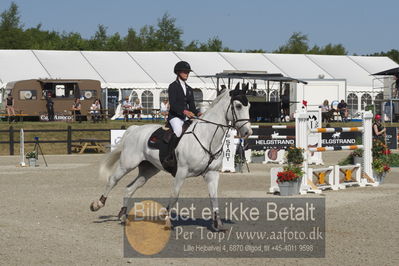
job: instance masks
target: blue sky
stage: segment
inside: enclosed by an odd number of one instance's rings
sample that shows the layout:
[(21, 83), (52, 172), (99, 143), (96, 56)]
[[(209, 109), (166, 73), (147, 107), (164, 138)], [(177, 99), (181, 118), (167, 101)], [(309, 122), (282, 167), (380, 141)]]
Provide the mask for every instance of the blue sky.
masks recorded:
[[(342, 0), (329, 1), (321, 0), (288, 0), (272, 1), (250, 0), (246, 1), (226, 0), (200, 0), (195, 1), (159, 0), (136, 1), (132, 0), (70, 0), (66, 1), (54, 0), (14, 0), (19, 7), (22, 21), (26, 27), (33, 27), (39, 23), (43, 24), (43, 29), (69, 32), (72, 31), (81, 33), (86, 38), (93, 36), (99, 23), (107, 26), (109, 35), (118, 31), (123, 37), (130, 26), (137, 30), (146, 24), (153, 26), (166, 11), (177, 20), (175, 24), (183, 30), (183, 40), (187, 43), (192, 40), (198, 40), (203, 42), (212, 37), (217, 36), (222, 40), (224, 45), (233, 49), (263, 49), (270, 52), (276, 49), (287, 41), (291, 34), (298, 31), (308, 35), (311, 46), (315, 44), (323, 46), (329, 43), (337, 44), (342, 43), (350, 53), (365, 54), (393, 49), (399, 49), (399, 0), (387, 0), (382, 2), (367, 0), (360, 1)], [(0, 0), (0, 8), (1, 12), (10, 6), (11, 0)]]

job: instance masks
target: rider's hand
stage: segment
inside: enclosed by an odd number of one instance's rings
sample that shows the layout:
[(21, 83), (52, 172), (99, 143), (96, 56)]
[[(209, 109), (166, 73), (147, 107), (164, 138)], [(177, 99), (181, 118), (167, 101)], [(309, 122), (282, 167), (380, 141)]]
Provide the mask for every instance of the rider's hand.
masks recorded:
[(188, 110), (184, 110), (183, 113), (185, 115), (189, 118), (191, 118), (195, 116), (193, 112), (192, 114), (192, 112)]
[(203, 115), (203, 113), (202, 112), (198, 112), (197, 115), (199, 117)]

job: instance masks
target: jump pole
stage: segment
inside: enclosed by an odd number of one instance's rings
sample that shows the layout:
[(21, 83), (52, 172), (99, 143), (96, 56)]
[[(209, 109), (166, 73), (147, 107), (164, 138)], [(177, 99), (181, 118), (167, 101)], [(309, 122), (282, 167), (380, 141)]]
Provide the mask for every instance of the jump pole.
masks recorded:
[(24, 131), (21, 127), (20, 132), (20, 164), (18, 164), (22, 167), (25, 167), (26, 166), (25, 161), (24, 143)]

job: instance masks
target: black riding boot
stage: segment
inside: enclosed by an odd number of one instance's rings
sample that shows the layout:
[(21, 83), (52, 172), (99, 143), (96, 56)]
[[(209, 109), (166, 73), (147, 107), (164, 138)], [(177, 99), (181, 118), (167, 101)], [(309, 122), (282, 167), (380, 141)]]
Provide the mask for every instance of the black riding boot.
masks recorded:
[(177, 169), (177, 164), (175, 152), (175, 149), (179, 141), (179, 138), (174, 134), (172, 134), (170, 140), (168, 144), (168, 154), (163, 161), (162, 164), (165, 170), (169, 172), (174, 176), (175, 176)]

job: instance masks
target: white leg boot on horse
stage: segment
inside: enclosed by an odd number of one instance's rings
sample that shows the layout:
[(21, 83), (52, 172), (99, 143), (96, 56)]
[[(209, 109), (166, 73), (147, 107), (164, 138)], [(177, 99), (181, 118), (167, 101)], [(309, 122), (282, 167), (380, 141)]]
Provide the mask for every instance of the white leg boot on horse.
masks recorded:
[(101, 208), (105, 206), (105, 203), (109, 193), (112, 190), (122, 177), (132, 170), (133, 169), (125, 169), (118, 166), (116, 171), (115, 174), (111, 175), (108, 180), (106, 187), (105, 192), (100, 198), (98, 201), (93, 201), (90, 205), (90, 210), (93, 211), (97, 211)]
[(143, 161), (139, 166), (139, 173), (135, 180), (129, 184), (126, 188), (125, 196), (123, 200), (123, 205), (118, 215), (119, 220), (123, 223), (125, 223), (128, 217), (127, 212), (127, 207), (130, 199), (138, 188), (142, 187), (151, 177), (157, 174), (160, 170), (147, 161)]

